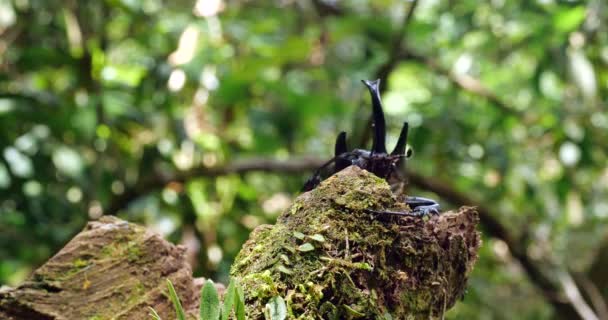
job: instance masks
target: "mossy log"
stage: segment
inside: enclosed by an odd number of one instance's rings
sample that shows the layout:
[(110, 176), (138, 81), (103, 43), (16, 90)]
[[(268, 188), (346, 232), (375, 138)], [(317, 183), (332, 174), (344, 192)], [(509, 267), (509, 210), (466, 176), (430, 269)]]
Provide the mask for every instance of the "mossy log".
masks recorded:
[(249, 319), (264, 319), (264, 308), (271, 296), (285, 297), (291, 319), (438, 319), (463, 296), (468, 276), (477, 258), (480, 236), (476, 229), (478, 217), (474, 208), (466, 207), (429, 218), (372, 214), (369, 210), (407, 211), (408, 207), (396, 198), (385, 181), (357, 167), (352, 166), (332, 176), (315, 189), (298, 197), (290, 208), (280, 216), (275, 225), (264, 225), (256, 228), (237, 257), (231, 271), (232, 276), (240, 278), (244, 288)]
[(160, 236), (141, 227), (113, 217), (102, 217), (99, 221), (91, 222), (56, 255), (34, 272), (28, 280), (17, 288), (0, 290), (0, 320), (87, 320), (126, 319), (130, 320), (151, 319), (149, 307), (153, 307), (164, 319), (173, 319), (175, 315), (171, 304), (166, 295), (166, 278), (170, 279), (176, 288), (185, 309), (189, 310), (193, 320), (197, 304), (197, 291), (191, 275), (191, 270), (186, 261), (183, 247), (173, 245), (164, 240)]

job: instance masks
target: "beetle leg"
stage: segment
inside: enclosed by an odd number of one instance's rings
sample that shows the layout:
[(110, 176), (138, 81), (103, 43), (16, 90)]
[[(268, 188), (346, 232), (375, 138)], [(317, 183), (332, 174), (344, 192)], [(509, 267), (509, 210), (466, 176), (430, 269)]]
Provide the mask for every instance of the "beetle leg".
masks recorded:
[(369, 213), (376, 214), (387, 214), (391, 215), (406, 216), (419, 217), (429, 214), (423, 212), (417, 211), (401, 212), (401, 211), (381, 210), (377, 210), (367, 209), (365, 210)]
[(405, 198), (405, 203), (415, 212), (419, 212), (421, 216), (432, 214), (439, 215), (440, 205), (434, 200), (426, 198), (420, 197), (409, 196)]
[(304, 192), (309, 191), (313, 189), (321, 182), (321, 178), (320, 175), (316, 174), (315, 174), (307, 180), (301, 190), (301, 192)]
[(331, 164), (336, 161), (337, 157), (334, 157), (328, 161), (316, 170), (312, 177), (308, 179), (302, 188), (301, 192), (304, 192), (309, 191), (315, 188), (321, 181), (321, 171), (325, 168), (329, 166)]
[(366, 209), (367, 212), (375, 214), (384, 214), (404, 216), (421, 217), (432, 215), (439, 215), (439, 211), (440, 207), (438, 203), (431, 199), (420, 197), (406, 197), (406, 204), (413, 210), (406, 212), (386, 210), (378, 210)]
[(390, 178), (394, 176), (395, 177), (392, 181), (394, 182), (390, 183), (391, 189), (395, 194), (403, 194), (405, 187), (405, 183), (406, 179), (403, 173), (400, 169), (397, 164), (393, 163), (391, 165), (391, 171), (387, 177), (386, 179), (388, 182)]

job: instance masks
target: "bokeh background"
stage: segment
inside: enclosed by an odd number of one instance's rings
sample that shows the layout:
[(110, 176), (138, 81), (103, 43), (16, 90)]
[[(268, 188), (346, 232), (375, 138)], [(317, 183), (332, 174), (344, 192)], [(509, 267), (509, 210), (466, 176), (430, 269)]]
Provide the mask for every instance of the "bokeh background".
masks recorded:
[(174, 242), (188, 245), (196, 274), (225, 282), (231, 262), (253, 227), (271, 222), (287, 208), (314, 167), (331, 156), (333, 139), (340, 130), (348, 130), (351, 147), (369, 145), (369, 99), (360, 79), (381, 78), (391, 147), (405, 119), (411, 124), (410, 145), (415, 155), (408, 164), (410, 193), (438, 198), (446, 209), (468, 204), (480, 208), (484, 244), (466, 296), (446, 317), (452, 319), (608, 319), (608, 242), (606, 224), (608, 217), (608, 4), (604, 1), (527, 0), (455, 1), (423, 0), (279, 0), (257, 1), (211, 0), (0, 0), (0, 284), (16, 285), (66, 243), (89, 220), (108, 213), (150, 226)]

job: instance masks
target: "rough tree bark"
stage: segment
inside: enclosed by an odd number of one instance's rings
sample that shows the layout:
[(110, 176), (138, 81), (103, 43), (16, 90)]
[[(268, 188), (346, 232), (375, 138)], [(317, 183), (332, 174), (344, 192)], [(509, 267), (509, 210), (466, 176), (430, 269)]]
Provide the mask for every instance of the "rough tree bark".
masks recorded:
[[(254, 231), (233, 265), (232, 276), (239, 278), (244, 288), (249, 319), (263, 319), (264, 306), (272, 296), (285, 297), (290, 315), (302, 319), (419, 319), (440, 318), (464, 293), (467, 278), (476, 260), (481, 238), (475, 228), (479, 220), (475, 208), (464, 208), (428, 219), (372, 214), (368, 210), (408, 210), (395, 197), (384, 180), (356, 167), (350, 167), (328, 179), (313, 191), (302, 194), (274, 225), (260, 226)], [(167, 243), (157, 235), (143, 228), (112, 217), (104, 217), (100, 221), (92, 222), (64, 248), (17, 288), (0, 290), (0, 319), (57, 320), (70, 319), (150, 319), (148, 307), (152, 307), (165, 319), (174, 319), (172, 308), (165, 294), (167, 277), (173, 282), (185, 308), (193, 320), (198, 301), (197, 279), (192, 280), (190, 268), (185, 261), (184, 248)]]
[(184, 307), (193, 311), (196, 307), (196, 293), (190, 268), (185, 261), (184, 248), (170, 244), (158, 235), (138, 226), (113, 217), (102, 217), (99, 221), (91, 222), (57, 254), (36, 271), (26, 282), (14, 289), (0, 290), (0, 319), (17, 320), (55, 320), (150, 319), (148, 307), (153, 307), (165, 319), (174, 319), (173, 308), (165, 295), (167, 278), (171, 280), (179, 294)]

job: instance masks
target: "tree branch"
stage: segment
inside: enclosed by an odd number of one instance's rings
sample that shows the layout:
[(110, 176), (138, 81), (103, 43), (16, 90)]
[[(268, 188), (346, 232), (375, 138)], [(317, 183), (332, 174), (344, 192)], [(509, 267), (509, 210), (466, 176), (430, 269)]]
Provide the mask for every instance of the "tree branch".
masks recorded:
[(324, 17), (325, 16), (338, 16), (343, 14), (342, 10), (337, 5), (321, 0), (312, 0), (313, 4), (320, 16)]
[(589, 279), (586, 274), (582, 273), (575, 273), (574, 278), (575, 282), (584, 290), (585, 295), (591, 302), (593, 306), (595, 311), (600, 319), (604, 320), (608, 320), (608, 307), (601, 292), (596, 283)]
[(180, 172), (168, 175), (157, 173), (147, 176), (147, 178), (142, 179), (123, 193), (112, 200), (104, 213), (112, 215), (125, 208), (133, 201), (142, 196), (159, 189), (171, 182), (183, 183), (192, 178), (201, 177), (214, 177), (232, 174), (240, 174), (250, 172), (266, 172), (292, 174), (301, 174), (302, 172), (312, 170), (322, 165), (326, 160), (318, 158), (302, 158), (287, 160), (280, 160), (264, 158), (254, 158), (250, 159), (237, 160), (232, 163), (220, 166), (210, 167), (200, 167), (187, 171)]
[[(550, 302), (558, 313), (565, 318), (571, 318), (572, 315), (578, 315), (582, 318), (587, 320), (586, 315), (589, 308), (584, 301), (578, 300), (576, 306), (570, 301), (563, 298), (563, 290), (529, 257), (525, 243), (516, 239), (511, 234), (497, 218), (500, 214), (479, 203), (467, 195), (462, 193), (451, 187), (447, 184), (429, 177), (423, 176), (414, 172), (408, 172), (408, 179), (411, 184), (423, 190), (432, 192), (451, 203), (458, 206), (468, 205), (477, 207), (481, 224), (491, 236), (498, 238), (506, 243), (512, 255), (520, 264), (527, 274), (529, 279), (540, 291), (548, 302)], [(586, 311), (584, 315), (579, 312), (582, 309)], [(583, 308), (578, 306), (585, 304)]]
[[(467, 195), (458, 191), (447, 183), (413, 172), (408, 172), (409, 183), (423, 190), (435, 193), (443, 199), (457, 206), (476, 206), (479, 214), (481, 224), (488, 234), (505, 242), (509, 248), (512, 255), (520, 264), (533, 284), (538, 288), (548, 302), (552, 304), (557, 312), (563, 315), (578, 315), (577, 309), (563, 296), (563, 290), (528, 256), (525, 243), (514, 237), (504, 225), (497, 219), (500, 214), (479, 203)], [(240, 174), (254, 171), (290, 174), (300, 174), (305, 171), (314, 170), (324, 163), (325, 159), (311, 157), (286, 160), (279, 160), (263, 158), (246, 159), (216, 167), (201, 167), (190, 170), (169, 175), (156, 174), (148, 176), (149, 178), (140, 180), (136, 185), (112, 201), (105, 212), (107, 214), (115, 214), (137, 198), (159, 189), (171, 182), (183, 183), (193, 178), (206, 177), (210, 178), (230, 174)]]
[(41, 92), (30, 92), (32, 93), (24, 92), (0, 92), (0, 99), (4, 99), (19, 100), (31, 103), (39, 106), (50, 107), (55, 107), (59, 105), (59, 99), (52, 94), (48, 92), (39, 91)]
[(557, 277), (563, 288), (566, 296), (571, 305), (573, 306), (581, 318), (585, 320), (599, 320), (598, 316), (595, 313), (586, 302), (583, 297), (577, 285), (572, 277), (569, 273), (563, 271), (557, 273)]
[(380, 79), (384, 86), (382, 86), (381, 91), (382, 93), (387, 87), (388, 81), (388, 77), (397, 65), (401, 58), (401, 54), (403, 50), (403, 43), (406, 36), (408, 26), (413, 18), (413, 15), (417, 6), (418, 2), (417, 0), (414, 0), (408, 8), (398, 32), (396, 34), (390, 51), (388, 60), (378, 69), (376, 73), (376, 77)]

